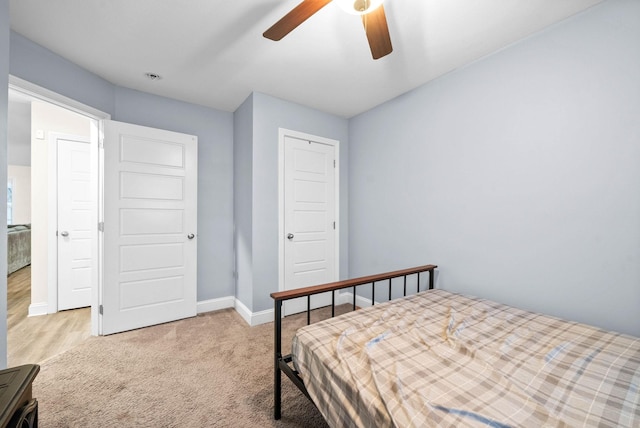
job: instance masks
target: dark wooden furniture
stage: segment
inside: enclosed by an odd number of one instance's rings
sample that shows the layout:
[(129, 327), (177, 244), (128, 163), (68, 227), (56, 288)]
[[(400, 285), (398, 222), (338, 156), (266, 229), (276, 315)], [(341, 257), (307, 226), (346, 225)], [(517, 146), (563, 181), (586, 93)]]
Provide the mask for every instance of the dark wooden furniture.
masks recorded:
[(39, 365), (30, 364), (11, 368), (0, 371), (0, 428), (10, 427), (25, 428), (37, 428), (38, 424), (38, 405), (37, 400), (32, 397), (32, 383), (40, 369)]
[(275, 329), (274, 340), (274, 419), (281, 419), (281, 373), (284, 372), (299, 389), (310, 399), (309, 395), (299, 374), (291, 365), (292, 357), (288, 355), (283, 356), (281, 351), (282, 339), (282, 305), (283, 301), (301, 297), (307, 297), (307, 324), (310, 324), (311, 296), (327, 292), (332, 292), (332, 318), (335, 314), (335, 291), (352, 287), (353, 299), (353, 310), (356, 310), (356, 287), (367, 284), (371, 284), (371, 302), (375, 305), (375, 297), (376, 283), (383, 281), (388, 281), (388, 299), (392, 300), (392, 280), (403, 276), (403, 295), (407, 296), (407, 277), (411, 275), (417, 275), (417, 291), (420, 291), (420, 273), (429, 272), (428, 289), (434, 289), (434, 270), (438, 267), (434, 265), (425, 265), (418, 267), (374, 275), (292, 290), (270, 293), (274, 301), (274, 325)]

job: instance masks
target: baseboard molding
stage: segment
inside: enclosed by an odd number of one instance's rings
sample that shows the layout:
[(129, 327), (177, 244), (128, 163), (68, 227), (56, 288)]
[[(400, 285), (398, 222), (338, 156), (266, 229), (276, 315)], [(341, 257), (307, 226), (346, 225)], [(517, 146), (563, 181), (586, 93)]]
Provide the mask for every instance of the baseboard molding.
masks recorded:
[(251, 325), (251, 321), (252, 313), (240, 300), (236, 299), (235, 300), (235, 309), (245, 321), (247, 324)]
[(48, 313), (48, 303), (33, 303), (29, 305), (28, 314), (29, 317), (36, 316), (47, 315)]
[(266, 310), (257, 312), (253, 312), (248, 309), (240, 300), (236, 299), (235, 302), (235, 307), (236, 311), (240, 314), (247, 324), (251, 326), (255, 326), (273, 321), (274, 314), (273, 310)]
[[(255, 312), (250, 311), (241, 301), (232, 296), (226, 297), (206, 300), (197, 302), (197, 314), (229, 308), (233, 308), (238, 312), (248, 325), (255, 326), (274, 321), (274, 311), (271, 309)], [(29, 306), (28, 317), (44, 315), (48, 314), (48, 303), (36, 303)], [(336, 304), (349, 304), (353, 302), (353, 293), (340, 293), (336, 294)], [(356, 305), (360, 307), (366, 307), (371, 306), (371, 300), (358, 295), (356, 298)]]
[(273, 308), (268, 310), (265, 310), (253, 313), (252, 318), (251, 326), (255, 326), (275, 321), (274, 320), (274, 312)]
[[(340, 293), (336, 295), (336, 305), (341, 304), (353, 304), (353, 293), (349, 292), (343, 292), (345, 293)], [(371, 299), (366, 298), (356, 294), (356, 306), (362, 308), (372, 306)], [(376, 304), (379, 304), (381, 302), (376, 301)]]
[(231, 296), (226, 297), (206, 300), (197, 302), (197, 313), (199, 314), (207, 312), (219, 310), (229, 308), (235, 308), (235, 297)]
[(232, 296), (228, 296), (226, 297), (197, 302), (197, 313), (199, 314), (228, 308), (233, 308), (238, 312), (248, 325), (253, 326), (267, 323), (273, 321), (274, 312), (272, 309), (256, 312), (251, 311), (238, 299)]

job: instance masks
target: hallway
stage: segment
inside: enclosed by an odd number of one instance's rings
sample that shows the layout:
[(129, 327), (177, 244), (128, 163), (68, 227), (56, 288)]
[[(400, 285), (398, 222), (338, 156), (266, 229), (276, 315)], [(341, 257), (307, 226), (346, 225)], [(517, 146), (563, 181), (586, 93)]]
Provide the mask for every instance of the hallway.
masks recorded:
[(8, 363), (9, 367), (33, 363), (37, 364), (49, 358), (74, 347), (89, 337), (91, 332), (91, 311), (89, 307), (40, 316), (28, 317), (28, 310), (30, 302), (31, 265), (10, 274), (7, 279), (7, 319)]

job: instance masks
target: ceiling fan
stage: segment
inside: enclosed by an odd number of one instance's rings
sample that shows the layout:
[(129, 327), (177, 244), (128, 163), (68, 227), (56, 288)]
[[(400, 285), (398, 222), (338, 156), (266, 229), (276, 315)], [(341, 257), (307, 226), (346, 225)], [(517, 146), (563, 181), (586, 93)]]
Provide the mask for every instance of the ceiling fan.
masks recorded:
[(280, 40), (305, 21), (329, 3), (334, 1), (347, 12), (361, 16), (373, 59), (380, 59), (393, 51), (382, 0), (303, 0), (300, 4), (293, 9), (271, 27), (263, 33), (263, 37), (276, 41)]

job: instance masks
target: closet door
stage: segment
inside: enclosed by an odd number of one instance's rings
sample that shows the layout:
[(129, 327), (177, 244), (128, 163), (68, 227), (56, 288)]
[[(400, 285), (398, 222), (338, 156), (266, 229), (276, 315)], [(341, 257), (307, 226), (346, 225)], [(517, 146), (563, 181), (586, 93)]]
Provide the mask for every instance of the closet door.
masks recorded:
[[(335, 145), (288, 136), (284, 136), (284, 230), (285, 234), (284, 247), (284, 290), (288, 290), (337, 281), (336, 247), (336, 220), (337, 214), (335, 152)], [(307, 300), (302, 298), (284, 302), (283, 314), (287, 315), (303, 311), (307, 309)], [(315, 308), (331, 304), (331, 293), (313, 296), (311, 304)]]

